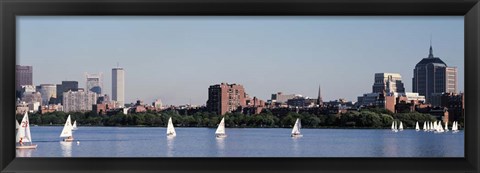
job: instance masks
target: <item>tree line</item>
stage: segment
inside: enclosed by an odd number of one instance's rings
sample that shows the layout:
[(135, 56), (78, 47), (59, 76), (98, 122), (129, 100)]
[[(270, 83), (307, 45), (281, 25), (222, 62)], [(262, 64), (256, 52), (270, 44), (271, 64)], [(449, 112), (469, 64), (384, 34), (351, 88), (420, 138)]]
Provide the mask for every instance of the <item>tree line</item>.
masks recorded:
[[(414, 128), (417, 121), (423, 125), (423, 121), (437, 121), (435, 117), (429, 114), (424, 114), (416, 112), (408, 113), (393, 113), (384, 109), (367, 109), (369, 110), (351, 111), (345, 113), (324, 115), (320, 114), (289, 112), (283, 115), (276, 115), (267, 110), (259, 114), (247, 115), (240, 113), (228, 113), (224, 115), (226, 127), (230, 127), (247, 128), (251, 127), (280, 128), (289, 128), (293, 126), (297, 118), (301, 118), (302, 128), (390, 128), (393, 121), (402, 121), (405, 128)], [(166, 127), (169, 117), (172, 117), (173, 124), (177, 127), (216, 127), (223, 116), (210, 112), (198, 112), (191, 115), (182, 115), (173, 109), (168, 111), (124, 114), (120, 112), (114, 115), (109, 116), (105, 115), (98, 115), (92, 112), (72, 112), (68, 113), (62, 112), (55, 112), (43, 114), (35, 113), (29, 115), (30, 124), (41, 125), (63, 125), (70, 114), (73, 121), (77, 121), (78, 126), (133, 126)], [(22, 119), (24, 115), (16, 115), (18, 122)], [(460, 122), (461, 127), (464, 123)]]

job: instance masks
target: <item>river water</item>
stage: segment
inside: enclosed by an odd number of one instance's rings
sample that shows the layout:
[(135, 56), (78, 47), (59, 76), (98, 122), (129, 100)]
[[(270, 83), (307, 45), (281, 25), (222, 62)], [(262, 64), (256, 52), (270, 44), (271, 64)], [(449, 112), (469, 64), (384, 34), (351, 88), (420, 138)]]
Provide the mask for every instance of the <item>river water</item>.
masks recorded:
[(16, 149), (17, 157), (464, 157), (464, 132), (452, 133), (451, 131), (444, 133), (438, 133), (419, 131), (409, 129), (395, 133), (388, 129), (302, 129), (303, 138), (290, 138), (291, 129), (279, 128), (226, 128), (227, 138), (217, 139), (214, 134), (216, 129), (212, 128), (176, 128), (177, 136), (172, 138), (166, 138), (166, 128), (162, 127), (80, 127), (74, 133), (75, 142), (61, 142), (59, 136), (63, 127), (57, 126), (38, 126), (30, 128), (34, 144), (38, 145), (37, 149)]

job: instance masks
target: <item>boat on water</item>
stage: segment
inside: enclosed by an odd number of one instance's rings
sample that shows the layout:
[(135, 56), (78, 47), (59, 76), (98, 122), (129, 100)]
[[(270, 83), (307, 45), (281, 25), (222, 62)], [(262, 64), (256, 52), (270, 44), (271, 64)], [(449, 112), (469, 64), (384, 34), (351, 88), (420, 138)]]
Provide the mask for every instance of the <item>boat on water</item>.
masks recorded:
[(223, 117), (219, 125), (218, 126), (217, 130), (216, 130), (215, 134), (217, 138), (223, 138), (227, 137), (226, 133), (225, 132), (225, 125), (224, 121), (225, 117)]
[(444, 131), (443, 127), (441, 123), (441, 121), (439, 121), (435, 123), (435, 133), (443, 133)]
[(453, 133), (457, 133), (459, 131), (458, 128), (458, 123), (455, 121), (454, 120), (452, 127), (452, 131)]
[(72, 126), (72, 130), (77, 130), (78, 129), (77, 126), (76, 120), (75, 120)]
[(74, 140), (72, 131), (73, 127), (71, 123), (71, 119), (70, 115), (69, 115), (62, 131), (60, 135), (61, 138), (64, 138), (63, 141), (68, 142), (72, 142)]
[(20, 124), (19, 125), (18, 130), (16, 136), (16, 149), (35, 149), (37, 148), (37, 144), (33, 144), (32, 141), (32, 137), (31, 137), (29, 120), (27, 111), (25, 114)]
[(400, 120), (400, 124), (398, 129), (400, 130), (398, 131), (403, 131), (403, 124)]
[(445, 130), (444, 128), (445, 132), (448, 132), (449, 131), (448, 126), (448, 122), (445, 122)]
[(167, 130), (166, 135), (167, 133), (167, 137), (172, 137), (176, 136), (176, 133), (172, 122), (172, 118), (170, 117), (168, 121)]
[(396, 123), (394, 120), (392, 123), (391, 130), (395, 132), (398, 132), (397, 128)]
[(415, 128), (416, 131), (420, 131), (420, 128), (417, 120)]
[(428, 128), (426, 120), (423, 125), (423, 129), (424, 131), (428, 131)]
[(294, 126), (291, 133), (291, 137), (303, 137), (303, 136), (300, 131), (301, 127), (301, 122), (299, 118), (297, 118)]

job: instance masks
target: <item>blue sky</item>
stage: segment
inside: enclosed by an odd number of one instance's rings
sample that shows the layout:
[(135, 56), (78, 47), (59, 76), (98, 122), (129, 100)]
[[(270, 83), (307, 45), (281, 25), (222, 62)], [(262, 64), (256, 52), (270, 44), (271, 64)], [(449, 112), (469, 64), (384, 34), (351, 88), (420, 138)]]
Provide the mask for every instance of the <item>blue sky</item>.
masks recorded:
[(243, 84), (247, 93), (265, 100), (270, 99), (271, 94), (280, 91), (287, 94), (301, 94), (305, 96), (316, 97), (320, 83), (324, 100), (334, 100), (340, 98), (356, 101), (357, 96), (371, 92), (375, 73), (384, 72), (400, 73), (407, 91), (411, 91), (414, 65), (427, 56), (431, 37), (433, 44), (434, 55), (439, 57), (448, 65), (458, 67), (458, 91), (464, 91), (464, 16), (426, 16), (406, 17), (392, 16), (388, 17), (366, 16), (300, 16), (296, 17), (268, 16), (237, 17), (229, 16), (160, 16), (124, 17), (102, 16), (82, 17), (52, 16), (20, 16), (17, 21), (17, 64), (34, 66), (34, 85), (49, 83), (59, 84), (63, 80), (78, 80), (80, 87), (85, 87), (85, 73), (103, 73), (105, 93), (111, 95), (111, 69), (118, 64), (125, 69), (126, 81), (126, 102), (133, 102), (138, 98), (148, 103), (160, 97), (164, 104), (191, 104), (201, 105), (206, 103), (209, 85), (225, 82)]

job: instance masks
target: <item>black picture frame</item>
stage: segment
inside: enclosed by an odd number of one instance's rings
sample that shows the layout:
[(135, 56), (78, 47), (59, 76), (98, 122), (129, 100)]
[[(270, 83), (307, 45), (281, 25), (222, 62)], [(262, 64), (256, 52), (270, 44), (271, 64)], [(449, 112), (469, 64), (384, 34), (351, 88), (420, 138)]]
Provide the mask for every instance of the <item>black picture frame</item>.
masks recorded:
[[(51, 0), (0, 0), (1, 39), (0, 78), (0, 172), (183, 172), (479, 172), (479, 125), (480, 105), (478, 92), (479, 86), (480, 49), (479, 45), (480, 37), (480, 6), (477, 0), (202, 0)], [(13, 121), (15, 112), (15, 92), (16, 38), (16, 19), (18, 15), (181, 15), (334, 15), (406, 15), (410, 16), (419, 15), (453, 15), (465, 17), (465, 103), (466, 110), (465, 135), (465, 158), (459, 158), (15, 158), (14, 127)]]

